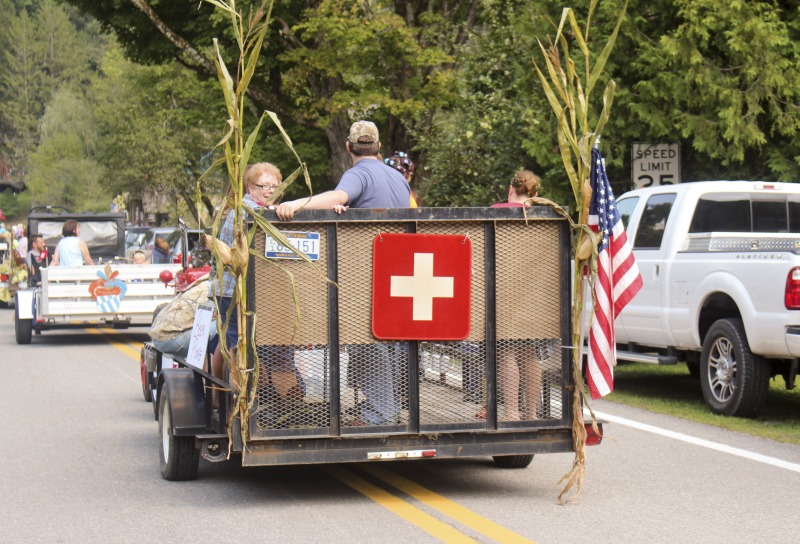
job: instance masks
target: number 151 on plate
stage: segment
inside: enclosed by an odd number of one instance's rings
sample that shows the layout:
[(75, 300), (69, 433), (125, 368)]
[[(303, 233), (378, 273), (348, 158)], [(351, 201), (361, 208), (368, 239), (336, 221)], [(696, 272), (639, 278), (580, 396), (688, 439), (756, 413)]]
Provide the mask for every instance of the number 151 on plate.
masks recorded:
[[(311, 260), (318, 260), (320, 249), (320, 234), (316, 232), (281, 231), (287, 238), (293, 247), (306, 255)], [(265, 254), (266, 258), (283, 259), (300, 259), (300, 257), (290, 249), (281, 244), (268, 235), (266, 235)]]

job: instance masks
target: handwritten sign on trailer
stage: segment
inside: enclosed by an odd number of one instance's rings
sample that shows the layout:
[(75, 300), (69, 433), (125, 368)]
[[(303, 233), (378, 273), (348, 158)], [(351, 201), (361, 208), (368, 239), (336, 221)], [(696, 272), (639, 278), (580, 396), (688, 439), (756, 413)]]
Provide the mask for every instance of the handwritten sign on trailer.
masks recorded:
[(662, 143), (656, 144), (632, 143), (632, 181), (637, 188), (680, 183), (680, 143)]
[[(281, 231), (287, 238), (293, 247), (303, 253), (312, 261), (319, 260), (320, 246), (320, 234), (316, 232)], [(267, 234), (265, 244), (265, 255), (268, 258), (281, 259), (301, 259), (298, 255), (289, 248), (285, 247)]]

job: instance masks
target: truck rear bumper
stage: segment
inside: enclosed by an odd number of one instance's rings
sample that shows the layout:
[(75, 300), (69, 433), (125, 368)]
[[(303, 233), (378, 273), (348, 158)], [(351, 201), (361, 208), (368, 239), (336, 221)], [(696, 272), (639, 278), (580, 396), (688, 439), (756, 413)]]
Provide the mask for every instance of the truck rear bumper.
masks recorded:
[(800, 326), (787, 326), (785, 336), (786, 344), (789, 355), (793, 357), (800, 357)]
[[(319, 463), (363, 462), (373, 460), (424, 458), (461, 458), (496, 455), (517, 455), (566, 452), (573, 451), (571, 428), (544, 431), (521, 433), (454, 434), (435, 437), (423, 436), (387, 436), (352, 439), (320, 439), (255, 441), (248, 443), (247, 453), (243, 457), (243, 466), (256, 466)], [(425, 451), (424, 455), (412, 455), (419, 451)], [(198, 437), (202, 443), (204, 437)]]

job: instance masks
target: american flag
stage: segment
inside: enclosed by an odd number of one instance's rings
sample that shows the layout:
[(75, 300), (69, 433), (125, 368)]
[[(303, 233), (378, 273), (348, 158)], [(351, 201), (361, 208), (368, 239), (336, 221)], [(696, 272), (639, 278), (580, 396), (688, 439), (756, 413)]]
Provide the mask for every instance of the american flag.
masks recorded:
[(594, 400), (613, 392), (613, 367), (615, 363), (615, 346), (614, 319), (642, 287), (643, 282), (628, 240), (605, 169), (603, 157), (595, 147), (592, 151), (592, 167), (591, 177), (592, 199), (590, 205), (588, 223), (594, 232), (602, 232), (602, 239), (598, 248), (597, 275), (593, 287), (595, 307), (589, 338), (589, 349), (586, 375), (591, 396)]

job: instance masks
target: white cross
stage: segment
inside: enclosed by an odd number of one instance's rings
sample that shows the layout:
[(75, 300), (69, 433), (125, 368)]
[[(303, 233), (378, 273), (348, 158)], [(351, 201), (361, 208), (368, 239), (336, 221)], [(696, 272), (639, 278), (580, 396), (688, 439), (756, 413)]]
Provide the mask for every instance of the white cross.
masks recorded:
[(453, 298), (454, 284), (454, 277), (434, 277), (433, 272), (434, 253), (414, 253), (414, 276), (391, 276), (390, 297), (413, 297), (413, 311), (412, 320), (417, 321), (432, 321), (433, 298)]

